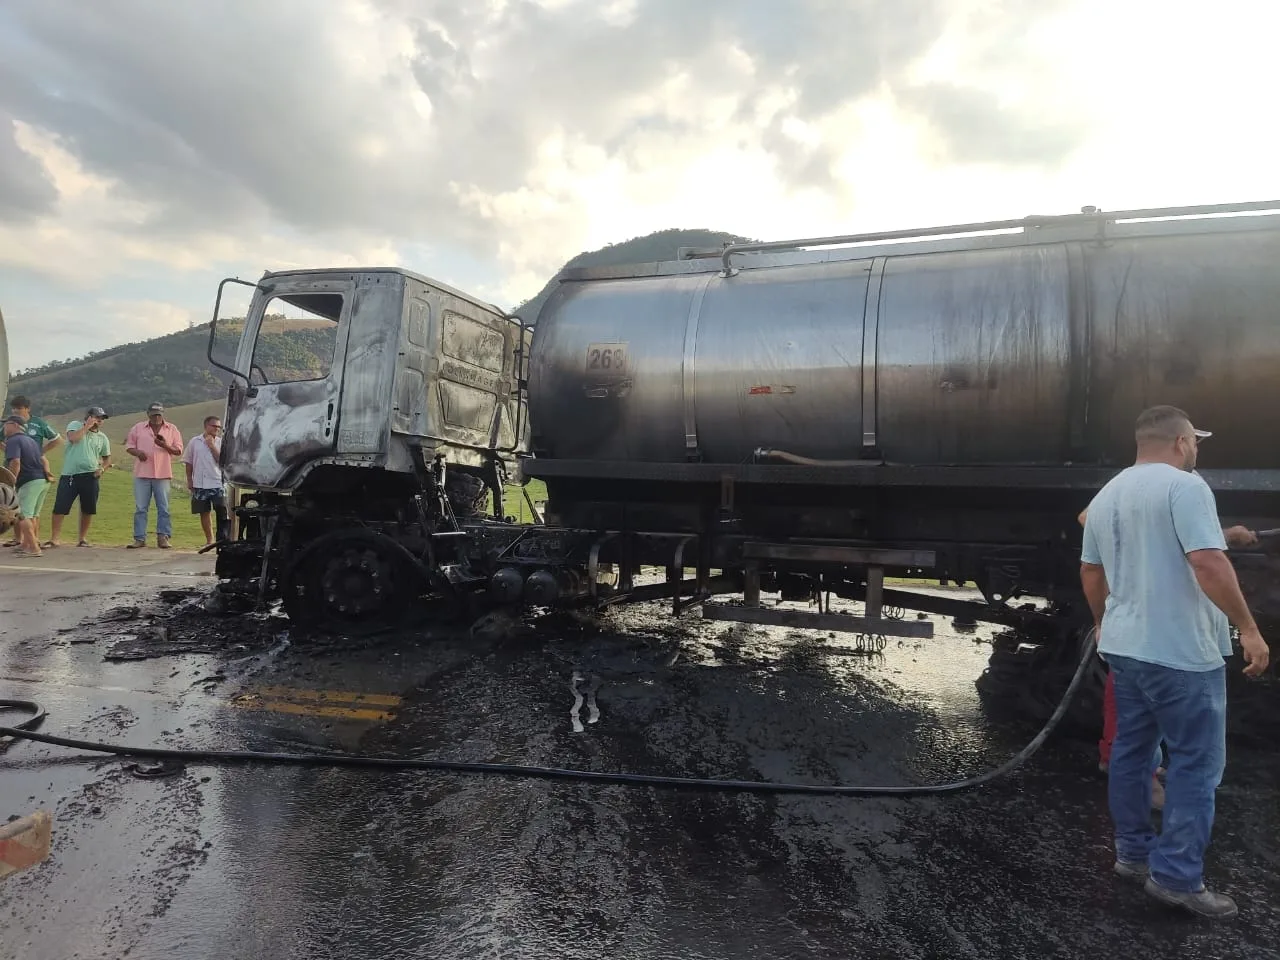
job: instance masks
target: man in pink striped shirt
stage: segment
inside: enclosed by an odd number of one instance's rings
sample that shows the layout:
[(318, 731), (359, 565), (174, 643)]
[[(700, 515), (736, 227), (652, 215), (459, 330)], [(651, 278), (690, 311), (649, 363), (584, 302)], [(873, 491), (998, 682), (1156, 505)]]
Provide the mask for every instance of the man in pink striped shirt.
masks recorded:
[(146, 530), (151, 498), (155, 498), (157, 517), (157, 546), (162, 549), (169, 549), (172, 527), (169, 506), (169, 489), (173, 474), (172, 468), (173, 458), (182, 456), (183, 446), (181, 434), (175, 426), (165, 420), (163, 405), (154, 402), (147, 410), (147, 420), (134, 425), (129, 432), (126, 442), (126, 450), (135, 460), (133, 471), (134, 479), (135, 507), (132, 549), (146, 547)]

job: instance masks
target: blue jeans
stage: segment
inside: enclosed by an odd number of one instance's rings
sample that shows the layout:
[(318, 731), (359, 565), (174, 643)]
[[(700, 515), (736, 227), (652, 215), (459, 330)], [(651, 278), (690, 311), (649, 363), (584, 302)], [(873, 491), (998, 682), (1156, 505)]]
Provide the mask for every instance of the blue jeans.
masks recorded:
[[(1224, 666), (1205, 672), (1183, 671), (1109, 654), (1107, 660), (1114, 675), (1117, 729), (1109, 767), (1109, 804), (1115, 827), (1116, 859), (1132, 863), (1148, 862), (1152, 878), (1160, 885), (1179, 892), (1194, 892), (1203, 888), (1203, 858), (1210, 839), (1215, 811), (1215, 793), (1225, 769), (1226, 691)], [(1151, 816), (1151, 761), (1162, 737), (1169, 754), (1162, 833), (1155, 834)]]
[(157, 517), (157, 535), (168, 537), (172, 535), (172, 529), (169, 502), (170, 479), (134, 478), (135, 511), (133, 526), (133, 536), (136, 541), (145, 541), (147, 521), (151, 498), (155, 498)]

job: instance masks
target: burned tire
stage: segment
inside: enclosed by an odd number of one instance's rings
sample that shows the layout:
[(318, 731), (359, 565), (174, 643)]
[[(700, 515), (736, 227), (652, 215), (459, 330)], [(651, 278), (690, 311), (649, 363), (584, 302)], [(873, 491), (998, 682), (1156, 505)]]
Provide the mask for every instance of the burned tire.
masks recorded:
[(489, 491), (483, 481), (474, 475), (457, 472), (449, 472), (445, 482), (445, 492), (455, 516), (459, 520), (481, 516), (486, 512)]
[(307, 543), (289, 564), (282, 579), (282, 605), (293, 623), (326, 633), (366, 636), (403, 626), (416, 601), (428, 590), (430, 579), (412, 555), (392, 539), (370, 530), (357, 529), (332, 532)]
[(15, 488), (6, 483), (0, 483), (0, 535), (11, 529), (20, 517), (19, 501)]
[[(1042, 724), (1051, 716), (1068, 687), (1086, 646), (1094, 647), (1090, 631), (1081, 628), (1056, 642), (1024, 643), (1013, 633), (998, 635), (986, 669), (975, 683), (985, 707), (1001, 714), (1026, 718)], [(1105, 663), (1094, 653), (1088, 672), (1058, 729), (1080, 738), (1096, 738), (1102, 731), (1103, 699), (1107, 672)]]

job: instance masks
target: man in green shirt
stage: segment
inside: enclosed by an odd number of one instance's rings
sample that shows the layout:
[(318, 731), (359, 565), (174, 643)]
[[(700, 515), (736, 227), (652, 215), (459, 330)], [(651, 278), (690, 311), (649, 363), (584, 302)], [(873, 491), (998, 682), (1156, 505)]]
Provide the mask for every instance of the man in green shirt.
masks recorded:
[(58, 547), (63, 522), (78, 498), (80, 503), (79, 547), (89, 546), (87, 536), (92, 519), (96, 512), (100, 478), (104, 470), (110, 468), (110, 443), (105, 433), (99, 428), (107, 416), (103, 408), (94, 406), (88, 409), (83, 420), (73, 420), (67, 426), (68, 446), (58, 486), (53, 510), (51, 539), (45, 543), (44, 547)]
[(24, 432), (39, 444), (42, 454), (46, 455), (60, 444), (62, 437), (42, 418), (33, 416), (31, 412), (31, 404), (29, 399), (24, 396), (16, 395), (10, 402), (11, 414), (21, 417), (25, 421)]

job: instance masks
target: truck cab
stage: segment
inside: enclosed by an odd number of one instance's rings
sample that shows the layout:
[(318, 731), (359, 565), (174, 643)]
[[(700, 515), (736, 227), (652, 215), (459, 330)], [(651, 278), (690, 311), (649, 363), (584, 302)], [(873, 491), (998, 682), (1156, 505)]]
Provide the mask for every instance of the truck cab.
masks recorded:
[(222, 462), (228, 483), (261, 491), (291, 492), (322, 484), (335, 492), (382, 483), (408, 488), (422, 464), (438, 457), (489, 482), (511, 475), (527, 434), (522, 371), (529, 333), (518, 320), (449, 286), (403, 269), (316, 269), (265, 273), (257, 283), (228, 279), (219, 288), (219, 304), (228, 282), (254, 287), (232, 364), (215, 360), (215, 341), (236, 334), (238, 321), (215, 318), (210, 337), (209, 360), (230, 374)]

